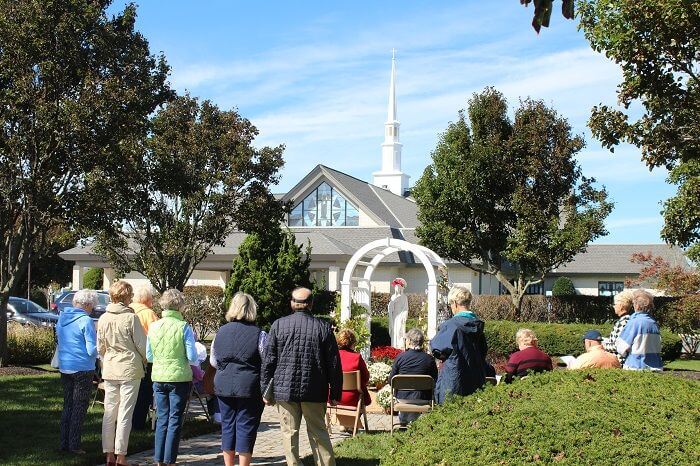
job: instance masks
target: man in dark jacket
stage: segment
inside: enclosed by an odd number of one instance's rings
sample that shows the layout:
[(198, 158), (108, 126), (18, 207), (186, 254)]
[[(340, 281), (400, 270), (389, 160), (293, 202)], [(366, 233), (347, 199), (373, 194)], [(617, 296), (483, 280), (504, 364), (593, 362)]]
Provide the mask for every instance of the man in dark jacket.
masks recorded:
[[(340, 399), (342, 392), (342, 371), (337, 344), (330, 325), (326, 322), (311, 315), (312, 301), (311, 291), (306, 288), (296, 288), (292, 294), (291, 307), (294, 313), (275, 321), (271, 327), (261, 377), (261, 383), (264, 394), (270, 383), (273, 387), (274, 400), (277, 404), (284, 441), (286, 461), (289, 466), (301, 465), (299, 454), (299, 431), (302, 414), (306, 422), (309, 439), (316, 465), (336, 465), (332, 446), (325, 422), (326, 403), (329, 396), (335, 402)], [(272, 400), (264, 400), (268, 405)]]
[(443, 363), (437, 379), (435, 394), (435, 401), (443, 404), (448, 394), (465, 396), (470, 394), (483, 386), (485, 382), (487, 364), (486, 359), (487, 345), (484, 333), (484, 322), (469, 310), (472, 296), (468, 289), (455, 285), (448, 294), (448, 301), (453, 313), (453, 317), (442, 324), (430, 344), (434, 356)]

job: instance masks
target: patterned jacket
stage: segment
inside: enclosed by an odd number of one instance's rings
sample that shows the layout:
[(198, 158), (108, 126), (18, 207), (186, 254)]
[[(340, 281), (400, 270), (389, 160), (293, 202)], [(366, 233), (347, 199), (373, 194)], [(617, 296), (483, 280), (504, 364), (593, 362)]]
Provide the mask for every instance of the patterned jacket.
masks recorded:
[(626, 314), (621, 317), (614, 323), (610, 336), (604, 340), (603, 345), (606, 351), (613, 353), (617, 356), (621, 364), (624, 364), (625, 357), (617, 352), (616, 345), (617, 345), (617, 341), (622, 331), (629, 321), (630, 315)]

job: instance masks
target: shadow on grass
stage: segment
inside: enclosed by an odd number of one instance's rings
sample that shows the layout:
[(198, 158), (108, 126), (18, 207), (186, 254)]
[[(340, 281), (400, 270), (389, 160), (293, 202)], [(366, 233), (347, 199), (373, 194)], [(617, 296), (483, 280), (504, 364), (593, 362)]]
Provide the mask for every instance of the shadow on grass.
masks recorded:
[[(0, 431), (3, 437), (2, 446), (0, 450), (0, 464), (9, 464), (21, 466), (45, 464), (70, 466), (93, 465), (103, 462), (101, 443), (101, 425), (103, 409), (99, 404), (88, 411), (83, 426), (82, 447), (88, 454), (78, 456), (59, 451), (59, 427), (63, 401), (63, 391), (59, 375), (50, 373), (45, 375), (0, 377)], [(153, 448), (153, 433), (149, 431), (132, 431), (129, 444), (129, 453), (135, 453)], [(194, 420), (185, 422), (183, 429), (183, 439), (215, 431), (219, 427), (202, 420)]]

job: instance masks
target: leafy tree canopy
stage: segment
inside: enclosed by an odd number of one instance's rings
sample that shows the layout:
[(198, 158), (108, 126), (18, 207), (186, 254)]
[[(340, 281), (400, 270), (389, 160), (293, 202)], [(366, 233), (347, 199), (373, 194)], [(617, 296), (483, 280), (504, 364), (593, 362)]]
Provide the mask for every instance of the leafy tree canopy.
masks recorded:
[(585, 144), (581, 137), (572, 135), (569, 123), (541, 101), (523, 100), (515, 111), (515, 118), (511, 121), (507, 114), (507, 103), (502, 94), (490, 87), (470, 99), (467, 113), (460, 112), (458, 120), (449, 124), (432, 155), (432, 164), (427, 167), (413, 190), (419, 209), (417, 234), (422, 244), (434, 250), (443, 257), (455, 260), (474, 270), (494, 275), (512, 296), (514, 305), (518, 310), (527, 286), (541, 281), (548, 271), (571, 260), (575, 254), (584, 251), (590, 241), (605, 234), (604, 220), (612, 209), (605, 190), (594, 187), (594, 180), (583, 177), (574, 157)]
[(168, 68), (164, 58), (151, 55), (147, 41), (134, 28), (136, 16), (135, 7), (130, 5), (108, 17), (105, 11), (112, 1), (105, 0), (45, 1), (15, 0), (0, 0), (0, 193), (0, 230), (2, 234), (0, 251), (0, 366), (5, 347), (6, 325), (4, 308), (8, 294), (16, 293), (25, 278), (28, 264), (52, 247), (56, 229), (99, 225), (113, 216), (114, 205), (108, 196), (100, 195), (122, 179), (125, 151), (144, 134), (149, 124), (148, 116), (171, 95), (166, 83)]
[(594, 135), (610, 150), (623, 141), (641, 148), (643, 159), (650, 168), (663, 166), (671, 170), (669, 181), (679, 186), (676, 196), (666, 202), (664, 208), (665, 225), (661, 235), (668, 241), (690, 249), (687, 254), (697, 261), (700, 257), (700, 2), (693, 0), (581, 0), (578, 5), (578, 14), (581, 20), (580, 26), (594, 50), (602, 52), (622, 68), (623, 79), (618, 88), (618, 106), (599, 105), (593, 108), (589, 124)]
[(217, 246), (223, 246), (226, 238), (236, 229), (247, 231), (264, 231), (280, 220), (283, 213), (282, 207), (274, 198), (267, 188), (278, 181), (278, 172), (282, 165), (282, 147), (256, 149), (252, 144), (258, 132), (251, 122), (234, 111), (223, 111), (207, 100), (200, 103), (189, 95), (175, 98), (156, 114), (152, 122), (152, 132), (143, 145), (134, 148), (139, 156), (133, 158), (129, 182), (113, 192), (112, 200), (123, 208), (121, 216), (111, 219), (108, 229), (103, 226), (97, 233), (97, 248), (120, 272), (137, 271), (147, 277), (160, 293), (169, 288), (182, 289), (196, 266)]
[(292, 290), (299, 286), (312, 288), (309, 270), (311, 259), (311, 247), (308, 243), (306, 248), (297, 244), (294, 234), (289, 230), (284, 230), (278, 225), (265, 234), (255, 233), (248, 235), (239, 248), (238, 257), (233, 261), (230, 279), (226, 288), (227, 303), (239, 291), (252, 295), (258, 306), (258, 324), (267, 328), (275, 319), (290, 314), (290, 299)]

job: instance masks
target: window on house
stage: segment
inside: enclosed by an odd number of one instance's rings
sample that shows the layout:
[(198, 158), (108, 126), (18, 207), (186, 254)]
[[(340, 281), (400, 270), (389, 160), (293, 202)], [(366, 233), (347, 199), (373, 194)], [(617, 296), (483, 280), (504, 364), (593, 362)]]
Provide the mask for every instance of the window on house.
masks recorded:
[(624, 282), (612, 281), (598, 281), (598, 296), (614, 296), (619, 293), (623, 291), (624, 287)]
[[(526, 290), (525, 295), (545, 295), (544, 287), (544, 283), (540, 281), (540, 283), (529, 285)], [(499, 282), (499, 294), (502, 295), (508, 294), (507, 289)], [(510, 282), (514, 284), (514, 280)]]
[(350, 203), (333, 188), (324, 181), (315, 189), (291, 211), (288, 217), (288, 226), (359, 226), (359, 214), (357, 208)]

